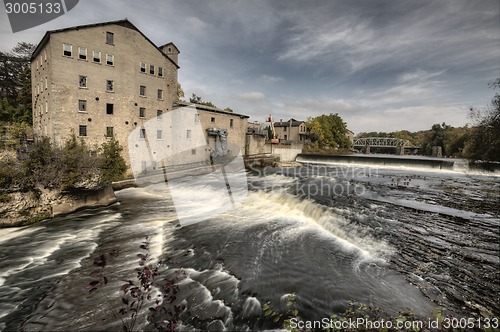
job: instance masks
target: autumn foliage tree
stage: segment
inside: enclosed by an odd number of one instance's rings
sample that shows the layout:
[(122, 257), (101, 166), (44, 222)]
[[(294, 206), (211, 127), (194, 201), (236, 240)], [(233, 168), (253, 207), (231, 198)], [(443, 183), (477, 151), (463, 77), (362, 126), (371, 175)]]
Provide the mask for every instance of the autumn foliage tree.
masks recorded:
[(351, 144), (347, 135), (348, 131), (346, 124), (340, 116), (337, 114), (322, 115), (314, 118), (308, 118), (306, 125), (310, 132), (312, 142), (316, 144), (321, 148), (348, 148)]

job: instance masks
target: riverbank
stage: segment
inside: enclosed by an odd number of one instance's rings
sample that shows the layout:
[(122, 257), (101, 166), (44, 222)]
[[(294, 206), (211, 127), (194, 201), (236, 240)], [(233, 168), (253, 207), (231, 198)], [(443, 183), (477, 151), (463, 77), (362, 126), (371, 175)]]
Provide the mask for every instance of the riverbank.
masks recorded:
[(118, 201), (111, 186), (108, 186), (101, 189), (80, 191), (69, 191), (51, 190), (43, 188), (39, 188), (35, 191), (4, 193), (0, 202), (0, 228), (9, 227), (24, 226), (38, 222), (58, 216), (69, 214), (82, 209), (98, 207), (110, 205)]

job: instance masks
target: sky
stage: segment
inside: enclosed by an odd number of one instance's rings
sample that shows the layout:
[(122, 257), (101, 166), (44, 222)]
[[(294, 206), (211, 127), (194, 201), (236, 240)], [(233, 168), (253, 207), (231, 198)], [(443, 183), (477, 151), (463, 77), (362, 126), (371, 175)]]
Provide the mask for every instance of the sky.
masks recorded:
[(487, 107), (495, 92), (488, 84), (500, 76), (500, 2), (496, 0), (280, 0), (122, 0), (80, 0), (77, 6), (59, 18), (28, 30), (12, 33), (6, 12), (0, 9), (0, 51), (9, 51), (20, 41), (38, 43), (47, 30), (127, 18), (157, 45), (173, 42), (179, 49), (179, 80), (188, 100), (193, 93), (221, 108), (229, 107), (238, 113), (249, 115), (251, 121), (263, 122), (270, 113), (276, 120), (293, 118), (302, 120), (323, 114), (338, 113), (353, 132), (410, 130), (414, 131), (430, 129), (433, 124), (445, 122), (453, 126), (462, 126), (470, 122), (467, 116), (471, 107), (481, 109)]

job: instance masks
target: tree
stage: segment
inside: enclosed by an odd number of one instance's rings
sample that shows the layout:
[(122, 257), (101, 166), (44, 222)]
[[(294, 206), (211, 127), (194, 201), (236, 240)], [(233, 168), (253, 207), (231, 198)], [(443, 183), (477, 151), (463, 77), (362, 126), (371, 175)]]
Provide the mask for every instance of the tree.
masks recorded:
[(180, 83), (177, 83), (177, 99), (180, 100), (180, 99), (185, 97), (185, 95)]
[(191, 99), (190, 97), (190, 102), (196, 104), (203, 105), (211, 107), (218, 108), (211, 102), (203, 102), (200, 96), (197, 96), (197, 95), (193, 93)]
[(101, 178), (104, 183), (110, 184), (114, 181), (121, 180), (127, 170), (127, 166), (125, 161), (121, 154), (123, 148), (116, 139), (111, 139), (109, 142), (103, 143), (101, 147), (100, 166)]
[(432, 146), (441, 146), (443, 155), (446, 155), (447, 152), (445, 148), (444, 143), (446, 132), (452, 127), (443, 122), (442, 124), (435, 124), (431, 127), (431, 131), (427, 134), (424, 140), (422, 147), (425, 154), (430, 155), (432, 154)]
[(31, 123), (32, 119), (31, 99), (31, 76), (30, 61), (31, 55), (36, 46), (30, 43), (20, 42), (10, 53), (0, 52), (0, 97), (6, 99), (13, 108), (10, 109), (13, 113), (4, 114), (0, 114), (0, 121), (21, 122)]
[[(473, 120), (474, 124), (472, 130), (470, 138), (465, 145), (464, 154), (473, 161), (479, 160), (490, 161), (500, 161), (500, 95), (497, 91), (494, 96), (490, 105), (481, 111), (473, 109), (470, 110), (470, 116)], [(500, 88), (500, 78), (499, 78), (489, 85), (493, 88)]]
[(347, 148), (351, 145), (349, 139), (347, 136), (347, 128), (346, 124), (338, 114), (323, 115), (313, 118), (308, 118), (306, 125), (310, 130), (311, 138), (314, 143), (318, 143), (319, 147), (324, 148)]

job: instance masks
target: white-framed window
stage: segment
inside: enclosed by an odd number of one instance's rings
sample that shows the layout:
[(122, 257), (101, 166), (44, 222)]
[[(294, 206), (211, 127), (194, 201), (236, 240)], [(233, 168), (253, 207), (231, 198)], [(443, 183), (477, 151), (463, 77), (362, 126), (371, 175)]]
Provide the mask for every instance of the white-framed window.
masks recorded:
[(233, 127), (234, 123), (234, 119), (230, 119), (230, 127)]
[(45, 77), (45, 89), (48, 89), (48, 79), (49, 78)]
[(114, 136), (113, 133), (113, 127), (106, 127), (106, 137), (108, 138), (112, 138)]
[(140, 62), (140, 72), (141, 72), (145, 73), (146, 71), (146, 64), (144, 62)]
[(87, 60), (87, 49), (82, 47), (79, 47), (78, 59), (83, 60)]
[(150, 63), (149, 69), (149, 73), (152, 75), (156, 74), (155, 73), (155, 66), (151, 64)]
[(140, 96), (145, 97), (146, 95), (146, 86), (141, 85), (140, 88)]
[(114, 33), (110, 32), (106, 32), (106, 43), (112, 45), (114, 45)]
[(99, 51), (94, 50), (93, 53), (93, 62), (96, 63), (101, 63), (101, 52)]
[(191, 130), (187, 130), (186, 133), (186, 137), (187, 139), (191, 139)]
[(157, 140), (162, 140), (162, 130), (157, 130)]
[(114, 81), (112, 80), (106, 80), (106, 91), (109, 92), (113, 92), (114, 90)]
[(146, 109), (144, 107), (140, 107), (139, 110), (139, 117), (141, 118), (145, 118), (146, 116)]
[(157, 94), (157, 98), (161, 100), (163, 99), (163, 90), (159, 89), (158, 88)]
[(200, 120), (199, 114), (197, 112), (195, 115), (195, 123), (198, 123)]
[(157, 110), (157, 120), (161, 120), (161, 119), (163, 112), (162, 110)]
[(146, 136), (146, 129), (140, 129), (139, 133), (139, 137), (141, 138), (145, 138)]
[(106, 54), (106, 64), (112, 66), (114, 65), (114, 55), (110, 54)]
[(191, 153), (192, 155), (196, 155), (196, 149), (191, 149)]
[(211, 117), (211, 122), (213, 123), (217, 122), (216, 121), (215, 117)]
[(158, 77), (163, 77), (163, 68), (162, 67), (158, 67)]
[(63, 46), (63, 55), (65, 56), (72, 57), (72, 46), (73, 45), (64, 43)]
[(85, 125), (79, 125), (79, 136), (87, 136), (87, 126)]
[(79, 87), (86, 88), (87, 86), (87, 76), (80, 75), (79, 78)]
[(87, 101), (85, 100), (79, 100), (79, 112), (87, 112)]

